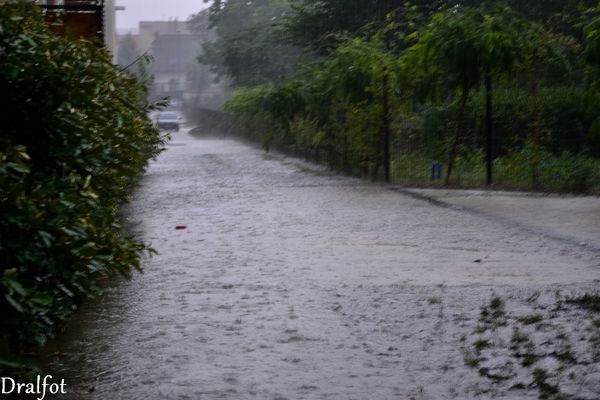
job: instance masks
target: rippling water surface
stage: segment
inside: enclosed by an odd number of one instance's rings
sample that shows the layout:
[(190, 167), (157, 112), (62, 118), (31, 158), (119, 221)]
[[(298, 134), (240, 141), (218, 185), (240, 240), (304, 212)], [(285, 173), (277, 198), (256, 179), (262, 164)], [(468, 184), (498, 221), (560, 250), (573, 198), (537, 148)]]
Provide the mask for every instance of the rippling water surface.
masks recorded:
[[(144, 262), (145, 272), (108, 290), (102, 298), (85, 305), (64, 336), (51, 345), (60, 357), (52, 357), (49, 372), (66, 377), (71, 399), (358, 399), (469, 398), (477, 392), (478, 372), (464, 367), (459, 338), (473, 329), (482, 303), (488, 301), (492, 291), (511, 293), (546, 290), (558, 283), (571, 287), (600, 278), (596, 257), (576, 248), (455, 210), (393, 192), (380, 185), (309, 169), (299, 161), (271, 155), (229, 139), (194, 139), (183, 132), (176, 134), (165, 152), (152, 164), (126, 213), (132, 225), (160, 254)], [(184, 223), (188, 229), (174, 229)]]

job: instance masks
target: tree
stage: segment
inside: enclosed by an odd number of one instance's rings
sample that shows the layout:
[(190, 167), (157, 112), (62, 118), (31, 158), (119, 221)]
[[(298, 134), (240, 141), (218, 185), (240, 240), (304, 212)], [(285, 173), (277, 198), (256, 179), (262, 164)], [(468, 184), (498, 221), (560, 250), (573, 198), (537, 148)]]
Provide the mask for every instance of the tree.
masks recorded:
[[(427, 25), (417, 34), (418, 40), (406, 53), (403, 60), (405, 67), (416, 71), (415, 75), (420, 77), (430, 93), (442, 89), (456, 93), (458, 97), (458, 108), (457, 123), (448, 158), (446, 184), (449, 183), (462, 133), (464, 129), (464, 113), (470, 94), (479, 87), (485, 78), (489, 100), (491, 96), (491, 79), (493, 74), (507, 71), (513, 67), (522, 54), (520, 34), (524, 20), (508, 8), (498, 9), (492, 14), (480, 8), (463, 7), (435, 14)], [(488, 148), (488, 165), (489, 167), (492, 150)], [(488, 114), (491, 109), (491, 104), (487, 105)]]
[[(585, 28), (585, 32), (587, 41), (587, 45), (583, 53), (583, 60), (587, 68), (587, 73), (589, 82), (588, 99), (588, 108), (597, 109), (600, 107), (600, 17), (592, 20)], [(597, 153), (600, 146), (600, 118), (596, 118), (590, 129), (588, 136), (588, 141), (592, 148), (595, 148)]]
[(354, 36), (366, 26), (373, 23), (374, 30), (384, 22), (387, 14), (404, 6), (405, 0), (374, 0), (365, 2), (338, 0), (292, 0), (294, 13), (286, 19), (286, 28), (290, 42), (303, 48), (307, 47), (321, 55), (326, 55), (335, 49), (343, 39), (343, 36)]
[(597, 0), (550, 0), (538, 2), (519, 0), (489, 1), (485, 3), (475, 0), (372, 0), (363, 2), (342, 0), (290, 0), (294, 12), (286, 18), (287, 37), (294, 44), (300, 47), (310, 49), (320, 56), (327, 55), (337, 47), (347, 36), (354, 37), (362, 35), (368, 36), (385, 26), (390, 15), (402, 34), (408, 34), (414, 30), (414, 25), (423, 25), (436, 13), (454, 9), (485, 6), (497, 7), (504, 4), (525, 16), (529, 20), (538, 22), (552, 28), (555, 32), (576, 37), (581, 43), (583, 40), (582, 29), (582, 16), (589, 12), (596, 4)]
[(596, 89), (600, 88), (597, 86), (600, 82), (600, 18), (596, 18), (589, 23), (585, 28), (587, 43), (586, 47), (583, 53), (583, 59), (588, 67), (588, 72), (592, 80), (592, 84)]
[[(209, 8), (211, 25), (216, 31), (217, 39), (203, 46), (204, 53), (199, 57), (199, 61), (208, 65), (217, 75), (230, 77), (235, 86), (249, 86), (272, 82), (276, 83), (281, 82), (293, 72), (295, 63), (300, 53), (298, 49), (282, 42), (281, 37), (282, 33), (279, 22), (291, 11), (287, 0), (257, 0), (253, 1), (239, 0), (231, 0), (226, 2), (217, 1)], [(199, 25), (199, 15), (191, 21), (193, 27)]]
[(539, 167), (542, 161), (541, 145), (546, 132), (540, 93), (542, 86), (558, 82), (562, 83), (572, 81), (572, 66), (569, 58), (573, 58), (580, 50), (574, 38), (550, 31), (542, 23), (532, 22), (527, 27), (523, 34), (523, 56), (518, 66), (522, 86), (528, 88), (532, 96), (531, 114), (529, 118), (529, 130), (525, 146), (531, 168), (531, 179), (532, 187), (537, 189), (541, 186)]

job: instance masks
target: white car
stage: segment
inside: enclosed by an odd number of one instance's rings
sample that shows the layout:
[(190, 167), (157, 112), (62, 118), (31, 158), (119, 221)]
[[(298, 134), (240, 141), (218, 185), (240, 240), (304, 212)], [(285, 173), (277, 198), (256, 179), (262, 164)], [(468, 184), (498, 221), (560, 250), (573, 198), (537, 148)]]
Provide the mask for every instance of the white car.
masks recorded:
[(156, 119), (158, 128), (162, 130), (170, 130), (179, 131), (180, 123), (181, 119), (177, 113), (173, 112), (161, 112), (157, 115)]

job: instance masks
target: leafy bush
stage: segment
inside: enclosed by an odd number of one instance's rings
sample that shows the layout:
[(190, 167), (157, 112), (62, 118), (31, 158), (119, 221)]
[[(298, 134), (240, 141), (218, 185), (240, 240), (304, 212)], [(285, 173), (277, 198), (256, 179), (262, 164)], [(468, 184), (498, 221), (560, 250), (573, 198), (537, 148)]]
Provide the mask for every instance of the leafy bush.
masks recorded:
[(331, 56), (308, 67), (285, 84), (257, 86), (238, 90), (233, 99), (226, 103), (225, 109), (235, 117), (241, 128), (250, 139), (262, 141), (266, 147), (273, 145), (286, 149), (293, 149), (303, 154), (323, 152), (329, 165), (349, 171), (377, 170), (382, 158), (381, 136), (383, 115), (382, 102), (384, 72), (388, 74), (389, 90), (397, 80), (393, 57), (384, 51), (382, 43), (376, 40), (353, 39), (339, 47)]
[(276, 115), (283, 115), (283, 108), (277, 107), (274, 99), (284, 97), (277, 95), (277, 87), (270, 85), (263, 85), (237, 91), (233, 99), (225, 103), (225, 110), (233, 115), (242, 132), (251, 140), (260, 142), (267, 151), (272, 142), (274, 134), (286, 134), (282, 124), (276, 119)]
[[(544, 134), (539, 145), (558, 155), (564, 151), (575, 153), (587, 151), (599, 157), (598, 149), (591, 146), (590, 131), (594, 128), (593, 123), (600, 115), (600, 111), (586, 107), (587, 92), (582, 88), (570, 87), (548, 87), (541, 90), (537, 99), (541, 109), (542, 126)], [(496, 90), (493, 99), (493, 117), (496, 152), (498, 156), (512, 152), (516, 148), (523, 147), (531, 130), (530, 124), (534, 118), (534, 99), (532, 93), (519, 89), (505, 89)], [(484, 93), (480, 92), (474, 95), (467, 106), (465, 128), (464, 143), (474, 148), (483, 148), (485, 131), (483, 124), (485, 105)], [(424, 114), (424, 133), (431, 142), (447, 136), (456, 110), (456, 104), (451, 103), (446, 105), (433, 105), (426, 108)]]
[[(547, 151), (538, 150), (536, 156), (540, 161), (538, 165), (538, 189), (550, 191), (579, 193), (586, 192), (596, 194), (600, 193), (600, 160), (593, 157), (564, 152), (557, 156)], [(533, 187), (532, 148), (523, 149), (494, 159), (494, 181), (502, 187), (521, 189), (528, 189)], [(431, 163), (433, 158), (421, 153), (402, 153), (394, 156), (393, 160), (394, 181), (406, 184), (420, 184), (441, 185), (443, 181), (431, 181)], [(481, 151), (468, 151), (463, 147), (459, 153), (457, 160), (456, 175), (450, 182), (454, 185), (477, 186), (485, 184), (485, 165), (484, 156)]]
[(97, 293), (102, 279), (115, 274), (129, 276), (133, 269), (139, 269), (141, 253), (150, 250), (146, 245), (124, 234), (118, 218), (118, 207), (129, 199), (131, 187), (142, 174), (149, 158), (157, 155), (164, 140), (147, 115), (151, 107), (146, 101), (146, 89), (135, 77), (113, 65), (107, 52), (88, 41), (60, 38), (49, 31), (41, 18), (39, 9), (29, 2), (12, 2), (0, 7), (0, 105), (4, 115), (0, 138), (0, 295), (0, 369), (18, 366), (18, 356), (26, 346), (43, 343), (55, 330), (56, 323), (67, 318), (82, 299)]
[[(540, 160), (537, 168), (539, 185), (540, 189), (555, 191), (572, 192), (583, 192), (600, 193), (600, 159), (584, 155), (575, 155), (568, 152), (564, 152), (557, 156), (547, 151), (538, 150), (536, 157)], [(494, 165), (496, 180), (499, 184), (519, 188), (528, 188), (532, 186), (532, 149), (527, 147), (522, 150), (496, 159)]]
[[(432, 160), (443, 162), (445, 175), (451, 175), (447, 183), (455, 185), (478, 186), (486, 184), (486, 94), (482, 84), (483, 76), (491, 73), (495, 89), (491, 91), (494, 137), (494, 182), (511, 187), (569, 191), (597, 191), (598, 160), (600, 148), (600, 94), (582, 83), (576, 72), (575, 57), (579, 48), (570, 38), (559, 35), (502, 7), (465, 9), (459, 16), (454, 9), (435, 16), (418, 33), (396, 32), (393, 23), (369, 37), (336, 38), (337, 45), (325, 57), (302, 69), (286, 82), (239, 89), (227, 107), (249, 139), (262, 141), (266, 148), (272, 145), (326, 161), (330, 166), (350, 173), (377, 178), (384, 161), (384, 132), (389, 125), (392, 151), (391, 160), (394, 180), (414, 184), (430, 184)], [(398, 39), (408, 46), (399, 57), (387, 47), (382, 37), (391, 32), (402, 33)], [(452, 158), (452, 174), (447, 173)]]

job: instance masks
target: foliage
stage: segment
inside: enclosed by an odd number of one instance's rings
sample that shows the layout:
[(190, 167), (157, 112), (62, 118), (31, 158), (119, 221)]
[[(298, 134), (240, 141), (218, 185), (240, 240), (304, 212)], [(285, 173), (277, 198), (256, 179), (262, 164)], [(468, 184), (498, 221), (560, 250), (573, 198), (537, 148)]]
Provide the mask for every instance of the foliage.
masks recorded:
[[(557, 192), (591, 193), (600, 194), (600, 160), (593, 157), (566, 152), (556, 155), (544, 150), (537, 150), (540, 159), (539, 176), (540, 185), (538, 189)], [(501, 187), (512, 189), (531, 189), (532, 172), (531, 159), (533, 150), (529, 147), (494, 158), (495, 181)], [(403, 152), (395, 154), (392, 164), (394, 181), (411, 185), (421, 185), (428, 182), (432, 185), (442, 184), (430, 179), (432, 158), (429, 154), (415, 152), (407, 153)], [(454, 178), (451, 180), (451, 184), (472, 187), (480, 186), (485, 183), (484, 154), (480, 151), (463, 149), (458, 154)]]
[(507, 187), (526, 188), (531, 186), (532, 167), (530, 160), (534, 157), (531, 153), (535, 151), (540, 160), (539, 173), (540, 189), (553, 191), (582, 193), (587, 192), (598, 193), (600, 189), (600, 160), (584, 155), (575, 155), (569, 152), (564, 152), (558, 155), (542, 150), (527, 147), (517, 152), (509, 154), (503, 157), (498, 157), (495, 161), (495, 169), (498, 183)]
[(379, 28), (385, 24), (387, 14), (404, 7), (406, 2), (402, 0), (377, 0), (365, 2), (350, 2), (342, 0), (292, 0), (294, 12), (287, 18), (285, 22), (289, 40), (300, 47), (307, 47), (321, 55), (326, 55), (332, 52), (340, 43), (340, 39), (349, 34), (354, 34), (361, 31), (365, 26), (371, 24), (373, 29)]
[(404, 37), (414, 31), (416, 24), (421, 26), (437, 13), (463, 8), (484, 6), (494, 8), (500, 5), (506, 5), (523, 15), (529, 20), (552, 27), (556, 33), (563, 34), (576, 37), (580, 41), (584, 38), (580, 35), (582, 22), (597, 4), (597, 0), (552, 0), (541, 2), (525, 2), (521, 0), (490, 1), (485, 3), (474, 0), (374, 0), (366, 2), (339, 0), (290, 0), (294, 11), (285, 22), (288, 40), (300, 47), (308, 48), (321, 55), (330, 54), (340, 43), (340, 38), (349, 37), (365, 37), (385, 27), (391, 18), (401, 31)]
[[(537, 146), (557, 155), (565, 150), (575, 154), (585, 153), (600, 157), (599, 148), (595, 143), (593, 135), (594, 123), (600, 115), (600, 110), (586, 107), (588, 96), (585, 89), (571, 86), (561, 86), (553, 87), (545, 86), (536, 94), (524, 88), (499, 89), (495, 91), (493, 106), (495, 141), (495, 156), (505, 155), (525, 146), (529, 135), (529, 125), (538, 107), (543, 123), (543, 131)], [(430, 146), (436, 141), (448, 139), (450, 130), (454, 123), (457, 105), (453, 103), (436, 102), (429, 105), (423, 109), (423, 132)], [(485, 93), (477, 92), (470, 99), (466, 107), (463, 135), (463, 144), (472, 150), (483, 147), (482, 118), (485, 108)], [(436, 157), (441, 158), (444, 154), (437, 154)]]
[[(314, 56), (323, 57), (329, 55), (348, 38), (367, 38), (378, 32), (390, 50), (401, 53), (411, 43), (410, 34), (427, 24), (435, 13), (450, 15), (471, 8), (480, 8), (489, 14), (503, 4), (507, 5), (530, 20), (551, 28), (557, 34), (572, 37), (579, 43), (583, 43), (583, 27), (594, 12), (595, 0), (554, 0), (536, 3), (513, 0), (483, 2), (471, 0), (373, 0), (366, 2), (339, 0), (231, 0), (227, 1), (213, 1), (209, 9), (211, 24), (217, 31), (217, 39), (206, 46), (200, 60), (209, 65), (221, 76), (230, 76), (236, 86), (243, 86), (282, 82), (293, 74), (296, 62)], [(200, 26), (201, 17), (199, 13), (192, 21), (192, 26)], [(301, 56), (300, 49), (306, 51)]]
[(600, 18), (594, 20), (585, 28), (585, 32), (587, 40), (587, 46), (583, 54), (585, 62), (592, 68), (595, 74), (600, 68)]
[[(329, 164), (347, 169), (377, 169), (381, 162), (381, 146), (383, 76), (387, 72), (391, 87), (397, 80), (395, 59), (385, 52), (381, 42), (352, 39), (341, 46), (329, 57), (308, 67), (285, 85), (268, 85), (239, 90), (231, 101), (226, 106), (226, 110), (235, 115), (245, 129), (256, 134), (259, 129), (268, 129), (267, 133), (259, 135), (267, 147), (272, 144), (302, 152), (326, 152)], [(280, 128), (279, 134), (272, 134), (274, 125)]]
[(454, 138), (450, 147), (446, 177), (446, 183), (449, 183), (464, 128), (465, 109), (471, 93), (481, 85), (484, 77), (490, 82), (493, 74), (510, 71), (521, 57), (523, 47), (519, 39), (524, 23), (520, 17), (507, 8), (496, 9), (494, 13), (489, 13), (482, 9), (469, 8), (465, 7), (435, 14), (429, 23), (416, 33), (418, 38), (415, 44), (407, 50), (403, 60), (404, 65), (410, 70), (420, 70), (418, 83), (426, 86), (424, 94), (450, 91), (456, 93), (459, 100)]
[(139, 269), (141, 253), (151, 251), (146, 245), (123, 233), (118, 216), (119, 206), (129, 199), (131, 187), (142, 174), (149, 158), (157, 155), (164, 141), (146, 114), (152, 106), (146, 102), (146, 87), (131, 74), (112, 64), (106, 51), (87, 41), (59, 38), (48, 30), (37, 7), (29, 2), (22, 1), (0, 6), (0, 107), (6, 115), (0, 137), (0, 279), (0, 369), (17, 366), (14, 358), (27, 346), (43, 343), (55, 330), (56, 324), (70, 316), (82, 299), (97, 293), (102, 279), (115, 275), (129, 276), (133, 269)]
[[(296, 73), (280, 82), (240, 90), (227, 107), (250, 137), (259, 138), (267, 148), (271, 145), (293, 150), (350, 173), (377, 177), (383, 158), (385, 124), (391, 122), (392, 168), (405, 182), (428, 183), (432, 160), (443, 162), (449, 184), (480, 185), (485, 174), (486, 150), (486, 98), (491, 99), (491, 112), (494, 135), (493, 164), (499, 183), (515, 187), (570, 191), (597, 190), (596, 178), (600, 144), (599, 92), (600, 64), (596, 46), (598, 23), (589, 1), (558, 0), (548, 2), (546, 8), (517, 1), (479, 3), (472, 1), (439, 2), (435, 1), (375, 1), (365, 5), (363, 15), (351, 12), (356, 4), (332, 0), (293, 2), (293, 12), (285, 20), (282, 37), (319, 55), (315, 62), (297, 69)], [(587, 41), (582, 57), (583, 40), (580, 36), (585, 30)], [(456, 177), (450, 178), (450, 169), (455, 169)]]
[[(281, 82), (293, 72), (294, 61), (299, 57), (299, 51), (281, 40), (282, 33), (278, 24), (290, 9), (287, 0), (258, 0), (254, 1), (238, 0), (232, 0), (225, 2), (214, 2), (210, 9), (210, 20), (217, 33), (217, 40), (203, 45), (203, 53), (199, 58), (200, 62), (211, 66), (213, 72), (220, 76), (225, 76), (230, 78), (235, 86), (246, 86), (257, 85), (273, 82)], [(195, 26), (195, 19), (201, 19), (200, 14), (190, 22)]]

